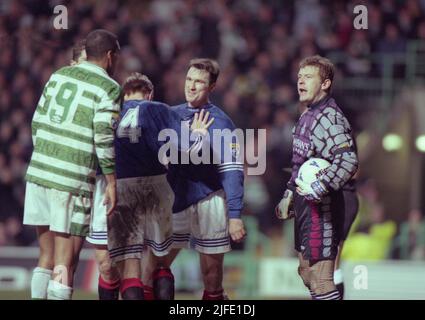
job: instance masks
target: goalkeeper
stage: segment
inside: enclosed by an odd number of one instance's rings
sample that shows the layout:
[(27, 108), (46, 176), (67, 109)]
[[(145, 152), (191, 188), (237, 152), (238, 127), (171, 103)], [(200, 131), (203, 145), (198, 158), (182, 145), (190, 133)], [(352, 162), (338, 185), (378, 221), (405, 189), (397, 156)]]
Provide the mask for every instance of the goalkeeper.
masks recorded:
[[(294, 138), (293, 143), (292, 174), (283, 198), (276, 208), (276, 213), (279, 218), (284, 219), (294, 217), (295, 237), (295, 247), (300, 261), (298, 272), (304, 283), (309, 290), (313, 299), (322, 300), (340, 300), (341, 298), (334, 284), (333, 279), (334, 266), (344, 222), (344, 201), (341, 189), (350, 178), (355, 174), (358, 164), (357, 156), (354, 146), (351, 127), (347, 119), (330, 94), (334, 73), (334, 65), (327, 59), (317, 55), (312, 57), (308, 57), (301, 61), (299, 70), (297, 83), (299, 98), (303, 111), (293, 131)], [(298, 171), (302, 164), (312, 157), (322, 158), (330, 162), (331, 166), (315, 181), (309, 185), (297, 179)]]

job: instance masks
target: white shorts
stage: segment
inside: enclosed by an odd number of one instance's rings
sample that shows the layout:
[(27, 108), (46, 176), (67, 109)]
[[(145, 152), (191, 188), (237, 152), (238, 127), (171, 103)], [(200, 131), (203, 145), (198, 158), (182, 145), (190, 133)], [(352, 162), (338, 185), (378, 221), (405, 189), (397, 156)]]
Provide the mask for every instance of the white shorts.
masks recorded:
[(85, 236), (88, 234), (90, 218), (90, 212), (92, 203), (91, 199), (80, 196), (76, 196), (66, 192), (44, 187), (27, 181), (26, 186), (24, 216), (23, 222), (25, 225), (46, 226), (52, 231), (80, 236)]
[(105, 191), (107, 183), (104, 175), (96, 175), (96, 181), (93, 202), (93, 207), (91, 213), (90, 225), (89, 234), (85, 239), (90, 243), (96, 245), (107, 245), (107, 215), (108, 206), (103, 205), (105, 195)]
[(115, 210), (108, 219), (108, 247), (111, 260), (113, 263), (132, 258), (141, 259), (144, 246), (149, 246), (153, 253), (157, 256), (163, 256), (169, 253), (173, 239), (172, 234), (172, 207), (174, 200), (174, 194), (166, 179), (166, 175), (157, 175), (159, 176), (142, 177), (122, 179), (117, 179), (117, 194), (118, 202)]
[(197, 203), (178, 213), (173, 213), (173, 248), (192, 248), (201, 253), (210, 254), (216, 254), (229, 252), (231, 250), (228, 223), (228, 215), (224, 192), (222, 189), (211, 194)]

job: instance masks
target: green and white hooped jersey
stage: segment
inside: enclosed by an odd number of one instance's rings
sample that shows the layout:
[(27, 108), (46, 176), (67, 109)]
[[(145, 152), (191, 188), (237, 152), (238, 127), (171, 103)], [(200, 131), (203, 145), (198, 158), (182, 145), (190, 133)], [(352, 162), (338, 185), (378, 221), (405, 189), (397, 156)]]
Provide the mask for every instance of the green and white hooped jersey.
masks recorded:
[(109, 77), (105, 70), (89, 62), (84, 62), (75, 66), (64, 67), (53, 73), (45, 87), (34, 114), (32, 122), (32, 132), (34, 149), (26, 175), (26, 180), (47, 187), (91, 198), (95, 182), (96, 169), (99, 164), (104, 174), (109, 174), (115, 172), (115, 157), (113, 144), (115, 123), (118, 119), (120, 107), (120, 85)]

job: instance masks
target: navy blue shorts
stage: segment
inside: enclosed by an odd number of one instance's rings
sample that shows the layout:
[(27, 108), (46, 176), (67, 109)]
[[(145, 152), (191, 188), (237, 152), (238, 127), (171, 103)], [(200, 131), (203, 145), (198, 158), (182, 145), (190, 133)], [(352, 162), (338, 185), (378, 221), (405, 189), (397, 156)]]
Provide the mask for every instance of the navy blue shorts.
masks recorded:
[(304, 259), (316, 261), (327, 260), (335, 260), (338, 250), (338, 246), (341, 240), (343, 225), (344, 227), (344, 199), (342, 191), (337, 191), (325, 196), (320, 203), (316, 203), (305, 200), (305, 198), (295, 193), (294, 198), (294, 203), (295, 219), (294, 223), (295, 245), (295, 250), (302, 253)]

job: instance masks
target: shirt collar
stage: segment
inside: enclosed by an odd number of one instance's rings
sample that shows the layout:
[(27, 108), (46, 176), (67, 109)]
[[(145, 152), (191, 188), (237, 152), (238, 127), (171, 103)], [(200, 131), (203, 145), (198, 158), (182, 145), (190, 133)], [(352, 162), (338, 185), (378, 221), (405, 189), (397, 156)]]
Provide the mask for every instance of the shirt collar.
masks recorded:
[(194, 113), (198, 111), (199, 110), (204, 109), (208, 109), (212, 107), (213, 106), (211, 102), (209, 100), (207, 103), (202, 106), (197, 108), (193, 107), (190, 106), (189, 103), (186, 103), (186, 109), (192, 111), (190, 112), (194, 112)]
[(94, 69), (105, 75), (109, 77), (109, 76), (106, 71), (106, 70), (99, 66), (91, 62), (87, 61), (84, 61), (79, 64), (82, 65), (83, 65), (88, 67), (92, 69)]
[(318, 101), (309, 105), (308, 104), (308, 109), (312, 109), (316, 108), (321, 105), (325, 103), (330, 99), (330, 95), (328, 93), (325, 97)]

